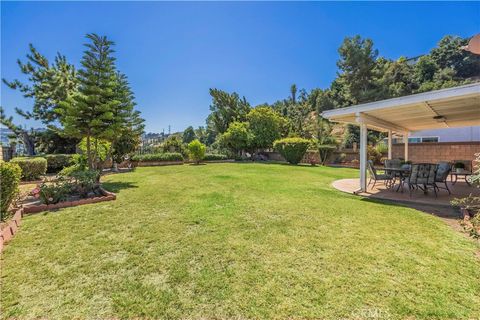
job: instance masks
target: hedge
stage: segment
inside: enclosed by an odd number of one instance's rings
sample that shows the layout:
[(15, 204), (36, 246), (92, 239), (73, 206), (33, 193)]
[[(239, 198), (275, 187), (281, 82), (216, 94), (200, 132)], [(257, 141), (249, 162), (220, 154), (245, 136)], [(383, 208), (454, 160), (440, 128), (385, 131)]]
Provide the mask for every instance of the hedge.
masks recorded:
[(302, 159), (310, 145), (312, 141), (302, 138), (286, 138), (284, 139), (276, 140), (274, 143), (274, 147), (289, 163), (294, 164), (298, 164)]
[(0, 164), (0, 179), (1, 183), (0, 194), (0, 221), (4, 221), (6, 219), (9, 207), (18, 192), (18, 187), (19, 181), (21, 177), (22, 172), (20, 167), (18, 164), (10, 162), (5, 162), (1, 161)]
[(10, 162), (15, 163), (19, 165), (22, 171), (22, 180), (28, 181), (40, 179), (38, 178), (46, 173), (47, 167), (47, 159), (40, 157), (34, 157), (30, 158), (24, 157), (17, 158), (13, 158)]
[(229, 158), (226, 155), (222, 154), (218, 154), (206, 153), (204, 157), (204, 161), (215, 161), (222, 160), (226, 160)]
[(73, 160), (73, 154), (47, 154), (42, 156), (40, 156), (47, 160), (47, 172), (52, 173), (57, 173), (62, 170), (62, 169), (71, 165)]
[(154, 154), (139, 154), (132, 156), (131, 160), (133, 161), (142, 162), (150, 162), (175, 161), (183, 161), (183, 157), (181, 153), (156, 153)]

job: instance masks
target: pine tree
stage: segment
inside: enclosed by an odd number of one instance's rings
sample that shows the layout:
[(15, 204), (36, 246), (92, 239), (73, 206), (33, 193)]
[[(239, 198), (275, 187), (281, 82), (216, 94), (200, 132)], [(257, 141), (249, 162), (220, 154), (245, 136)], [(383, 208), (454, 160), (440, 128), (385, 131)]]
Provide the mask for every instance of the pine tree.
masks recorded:
[(134, 152), (136, 147), (140, 144), (141, 136), (144, 130), (144, 121), (141, 117), (139, 112), (134, 109), (136, 105), (135, 98), (127, 79), (127, 76), (117, 71), (116, 79), (115, 96), (120, 103), (114, 108), (113, 112), (114, 122), (116, 127), (115, 131), (120, 133), (113, 139), (112, 149), (113, 148), (112, 152), (114, 160), (117, 163), (121, 162), (127, 154)]
[(74, 96), (61, 103), (62, 108), (59, 111), (64, 129), (65, 133), (72, 136), (86, 139), (86, 150), (89, 169), (97, 169), (98, 163), (96, 153), (97, 147), (97, 143), (92, 147), (92, 140), (97, 141), (101, 139), (112, 141), (118, 133), (120, 127), (118, 117), (114, 114), (120, 107), (121, 103), (117, 98), (116, 90), (118, 83), (115, 67), (112, 47), (114, 43), (103, 36), (99, 36), (95, 34), (88, 34), (87, 39), (91, 41), (85, 45), (87, 49), (84, 53), (81, 63), (82, 67), (78, 73), (79, 75), (78, 80), (79, 84), (78, 91)]
[(28, 82), (22, 82), (17, 79), (10, 81), (2, 79), (5, 85), (10, 88), (21, 92), (25, 98), (34, 98), (32, 111), (25, 111), (17, 108), (16, 112), (25, 118), (39, 120), (45, 124), (51, 125), (57, 121), (59, 116), (57, 112), (60, 102), (64, 100), (75, 92), (77, 88), (77, 82), (76, 71), (73, 65), (68, 63), (65, 56), (58, 54), (55, 58), (54, 63), (50, 64), (47, 58), (36, 50), (36, 48), (30, 43), (29, 52), (26, 56), (28, 61), (23, 62), (19, 59), (17, 62), (21, 72), (28, 77)]

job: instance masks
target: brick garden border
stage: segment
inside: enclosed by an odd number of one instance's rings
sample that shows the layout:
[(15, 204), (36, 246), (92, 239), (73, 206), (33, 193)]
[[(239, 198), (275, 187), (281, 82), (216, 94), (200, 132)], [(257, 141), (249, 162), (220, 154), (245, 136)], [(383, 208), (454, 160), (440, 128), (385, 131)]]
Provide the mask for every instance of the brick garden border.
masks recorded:
[(47, 204), (35, 205), (26, 207), (22, 207), (16, 210), (12, 218), (7, 222), (5, 227), (0, 231), (0, 253), (1, 253), (6, 243), (10, 241), (17, 232), (20, 225), (23, 215), (36, 213), (44, 211), (56, 210), (56, 209), (72, 207), (78, 206), (86, 204), (90, 204), (108, 201), (112, 201), (116, 199), (116, 194), (108, 191), (102, 188), (100, 188), (102, 196), (71, 201), (59, 202), (61, 203), (46, 205)]
[(6, 243), (10, 241), (17, 232), (20, 225), (21, 225), (21, 221), (24, 211), (23, 213), (23, 208), (19, 208), (21, 209), (16, 209), (15, 213), (12, 218), (7, 222), (5, 227), (1, 230), (0, 235), (0, 254), (3, 250), (3, 248)]

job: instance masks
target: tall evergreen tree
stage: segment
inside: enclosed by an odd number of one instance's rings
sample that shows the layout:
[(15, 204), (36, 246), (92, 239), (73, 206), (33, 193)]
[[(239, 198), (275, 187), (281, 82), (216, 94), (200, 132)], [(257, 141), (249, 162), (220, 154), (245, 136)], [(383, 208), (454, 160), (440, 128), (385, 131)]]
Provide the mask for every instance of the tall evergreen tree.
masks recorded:
[(2, 79), (4, 83), (10, 88), (21, 92), (25, 98), (34, 98), (32, 111), (27, 111), (16, 109), (17, 113), (28, 119), (34, 119), (43, 122), (44, 124), (51, 125), (57, 121), (59, 116), (57, 112), (60, 106), (60, 102), (64, 101), (76, 91), (78, 83), (74, 66), (68, 63), (65, 56), (58, 54), (55, 58), (54, 63), (50, 64), (47, 58), (36, 50), (34, 46), (30, 44), (27, 56), (27, 62), (23, 62), (19, 59), (17, 62), (22, 73), (28, 76), (28, 82), (22, 82), (17, 79), (10, 81)]
[(116, 83), (114, 91), (115, 99), (120, 102), (114, 106), (113, 111), (114, 125), (114, 131), (118, 133), (112, 138), (112, 153), (114, 162), (119, 163), (124, 160), (124, 157), (129, 154), (133, 153), (140, 143), (141, 141), (141, 136), (144, 131), (144, 119), (141, 119), (140, 112), (135, 110), (136, 103), (134, 95), (131, 89), (127, 77), (123, 74), (117, 71), (116, 78)]
[(72, 97), (61, 103), (62, 107), (59, 111), (61, 115), (61, 120), (66, 134), (80, 138), (86, 138), (86, 150), (89, 169), (96, 169), (98, 163), (96, 148), (97, 150), (97, 143), (92, 147), (92, 137), (96, 141), (103, 139), (110, 141), (114, 140), (114, 137), (119, 134), (119, 117), (115, 114), (121, 106), (122, 102), (118, 100), (118, 95), (116, 91), (118, 84), (118, 79), (115, 67), (112, 47), (114, 43), (103, 36), (99, 36), (95, 34), (88, 34), (87, 38), (90, 42), (84, 45), (87, 49), (84, 53), (81, 63), (82, 67), (79, 71), (79, 75), (78, 79), (79, 83), (78, 92)]

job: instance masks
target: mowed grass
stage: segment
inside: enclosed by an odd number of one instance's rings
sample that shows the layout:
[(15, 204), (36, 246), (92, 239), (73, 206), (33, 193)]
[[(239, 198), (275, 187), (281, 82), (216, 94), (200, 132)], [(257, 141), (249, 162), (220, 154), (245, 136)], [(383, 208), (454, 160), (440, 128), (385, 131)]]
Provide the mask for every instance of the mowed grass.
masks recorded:
[(396, 319), (471, 319), (480, 317), (480, 263), (475, 254), (479, 247), (437, 218), (412, 209), (369, 201), (334, 190), (331, 185), (332, 180), (357, 176), (356, 170), (299, 166), (233, 163), (140, 168), (134, 172), (104, 177), (106, 187), (119, 194), (116, 201), (77, 207), (26, 217), (19, 233), (4, 251), (1, 264), (1, 312), (3, 317), (67, 319), (76, 318), (253, 318)]

